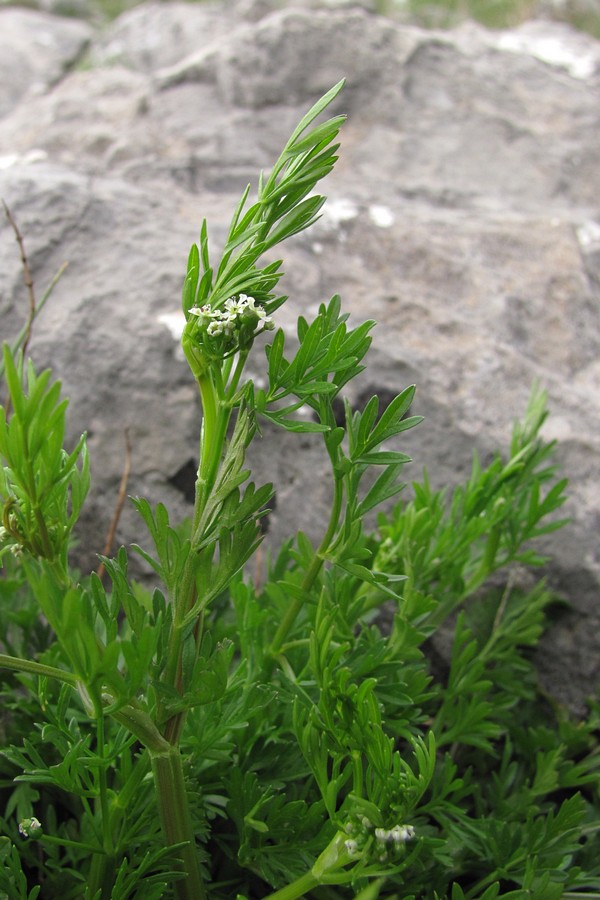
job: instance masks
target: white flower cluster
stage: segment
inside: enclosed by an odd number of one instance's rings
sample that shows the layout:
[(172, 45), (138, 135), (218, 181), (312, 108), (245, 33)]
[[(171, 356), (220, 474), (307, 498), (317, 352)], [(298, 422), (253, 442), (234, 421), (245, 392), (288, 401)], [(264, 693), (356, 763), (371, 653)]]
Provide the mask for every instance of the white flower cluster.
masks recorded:
[(415, 830), (413, 826), (405, 826), (395, 825), (392, 829), (388, 830), (381, 828), (375, 828), (375, 836), (378, 842), (384, 845), (387, 843), (393, 843), (398, 847), (415, 837)]
[[(376, 848), (380, 854), (379, 859), (383, 861), (387, 856), (386, 849), (390, 845), (397, 850), (404, 844), (415, 837), (415, 830), (413, 826), (407, 825), (395, 825), (390, 830), (378, 827), (374, 829), (374, 836), (376, 840)], [(358, 824), (358, 833), (356, 837), (349, 837), (344, 844), (347, 852), (351, 855), (355, 855), (361, 849), (360, 845), (363, 841), (366, 833), (370, 832), (373, 826), (368, 817), (360, 817)], [(348, 822), (344, 829), (347, 834), (352, 835), (357, 831), (357, 825), (353, 822)]]
[(43, 831), (42, 826), (39, 820), (35, 817), (22, 819), (18, 827), (19, 833), (25, 838), (36, 837)]
[(230, 337), (238, 330), (244, 317), (250, 320), (254, 318), (262, 326), (262, 330), (272, 330), (274, 326), (273, 318), (267, 315), (265, 309), (261, 305), (257, 304), (254, 298), (242, 293), (225, 301), (224, 310), (218, 309), (213, 310), (210, 304), (190, 308), (188, 312), (207, 323), (206, 331), (209, 337), (223, 336)]

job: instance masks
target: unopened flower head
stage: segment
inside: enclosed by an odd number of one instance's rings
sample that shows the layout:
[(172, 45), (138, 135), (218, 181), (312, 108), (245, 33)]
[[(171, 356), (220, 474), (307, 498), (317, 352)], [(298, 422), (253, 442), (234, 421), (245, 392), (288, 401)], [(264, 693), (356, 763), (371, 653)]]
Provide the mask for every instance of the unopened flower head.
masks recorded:
[(40, 822), (35, 816), (21, 820), (18, 827), (20, 834), (24, 837), (30, 838), (39, 836), (43, 830)]
[(397, 849), (405, 843), (415, 837), (415, 830), (413, 826), (407, 825), (401, 825), (397, 824), (390, 829), (376, 828), (374, 834), (380, 848), (382, 849), (387, 844), (394, 844)]
[(389, 833), (394, 843), (398, 846), (414, 838), (415, 834), (415, 830), (413, 826), (405, 826), (395, 825)]
[(352, 839), (349, 839), (344, 842), (345, 847), (347, 851), (351, 856), (356, 854), (358, 851), (358, 844), (356, 840)]

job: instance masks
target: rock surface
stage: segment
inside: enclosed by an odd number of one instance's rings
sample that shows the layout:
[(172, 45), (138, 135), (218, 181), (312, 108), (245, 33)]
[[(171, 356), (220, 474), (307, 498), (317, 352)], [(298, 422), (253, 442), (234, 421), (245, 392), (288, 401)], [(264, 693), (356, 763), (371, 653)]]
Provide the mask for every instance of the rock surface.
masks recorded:
[[(279, 318), (291, 330), (297, 316), (338, 291), (353, 318), (378, 320), (369, 366), (354, 394), (396, 392), (413, 381), (418, 385), (418, 410), (427, 420), (401, 443), (416, 460), (409, 477), (418, 478), (425, 464), (435, 484), (454, 483), (469, 469), (473, 448), (485, 456), (507, 444), (512, 421), (522, 414), (534, 378), (549, 392), (551, 415), (545, 432), (558, 439), (558, 458), (569, 480), (571, 526), (547, 545), (552, 553), (551, 584), (569, 598), (573, 609), (555, 624), (539, 657), (551, 690), (576, 708), (599, 683), (600, 483), (600, 43), (565, 26), (535, 21), (513, 31), (491, 33), (469, 23), (449, 33), (418, 30), (357, 8), (271, 8), (265, 2), (219, 4), (148, 3), (127, 12), (104, 30), (46, 14), (7, 8), (0, 11), (0, 191), (22, 230), (39, 295), (66, 258), (70, 264), (38, 322), (31, 349), (39, 364), (52, 364), (71, 399), (71, 431), (88, 429), (95, 484), (83, 525), (82, 562), (92, 566), (111, 517), (124, 456), (123, 428), (129, 426), (135, 451), (129, 492), (167, 501), (178, 516), (186, 513), (196, 448), (198, 403), (173, 336), (187, 251), (205, 215), (216, 253), (241, 190), (273, 161), (296, 121), (312, 102), (343, 75), (348, 83), (334, 110), (348, 112), (339, 164), (324, 186), (329, 199), (321, 222), (284, 249), (288, 305)], [(256, 452), (258, 478), (276, 480), (278, 505), (270, 520), (272, 541), (303, 527), (316, 534), (328, 504), (326, 466), (317, 442), (269, 432), (269, 450)], [(27, 307), (18, 253), (8, 222), (0, 222), (0, 337), (15, 334)], [(131, 542), (138, 526), (131, 509), (122, 518), (118, 539)]]

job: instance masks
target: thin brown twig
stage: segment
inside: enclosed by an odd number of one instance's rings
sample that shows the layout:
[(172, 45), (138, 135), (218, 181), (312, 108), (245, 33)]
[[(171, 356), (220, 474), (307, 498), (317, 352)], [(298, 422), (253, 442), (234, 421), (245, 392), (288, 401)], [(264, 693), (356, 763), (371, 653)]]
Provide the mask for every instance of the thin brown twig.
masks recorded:
[[(103, 551), (103, 556), (108, 556), (112, 550), (118, 525), (127, 495), (127, 486), (131, 469), (132, 446), (129, 434), (129, 429), (125, 428), (124, 432), (125, 438), (125, 460), (113, 517), (108, 530)], [(97, 570), (97, 574), (100, 579), (102, 578), (105, 570), (105, 564), (101, 562)]]
[(31, 332), (36, 313), (36, 302), (33, 278), (32, 278), (26, 253), (23, 238), (18, 226), (6, 202), (2, 199), (2, 203), (6, 217), (13, 230), (19, 249), (23, 273), (24, 282), (27, 289), (29, 300), (29, 311), (25, 330), (25, 334), (22, 347), (24, 358), (31, 336)]

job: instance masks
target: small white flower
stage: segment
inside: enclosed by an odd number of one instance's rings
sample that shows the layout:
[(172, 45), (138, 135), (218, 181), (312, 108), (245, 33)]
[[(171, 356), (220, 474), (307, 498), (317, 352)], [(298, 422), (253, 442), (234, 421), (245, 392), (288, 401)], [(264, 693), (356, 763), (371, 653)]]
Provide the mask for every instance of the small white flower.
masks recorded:
[(224, 305), (230, 319), (234, 319), (242, 313), (247, 304), (241, 300), (245, 296), (241, 294), (238, 299), (233, 298), (233, 297), (226, 300)]
[(375, 828), (375, 837), (379, 842), (385, 843), (389, 838), (389, 832), (382, 828)]
[(9, 534), (6, 528), (2, 526), (0, 526), (0, 542), (2, 542), (6, 540)]
[(350, 855), (355, 855), (358, 851), (358, 845), (356, 840), (350, 839), (345, 841), (345, 847), (347, 851)]
[(224, 327), (223, 322), (214, 320), (210, 322), (207, 328), (207, 334), (212, 337), (213, 336), (217, 336), (223, 333)]
[(372, 826), (372, 825), (371, 821), (365, 816), (363, 816), (361, 821), (364, 828), (369, 830)]
[(410, 840), (414, 837), (415, 831), (413, 826), (405, 826), (395, 825), (389, 833), (391, 838), (397, 846)]
[(209, 318), (218, 315), (218, 311), (213, 311), (210, 304), (206, 304), (201, 307), (193, 307), (188, 310), (189, 313), (196, 316), (204, 318)]

